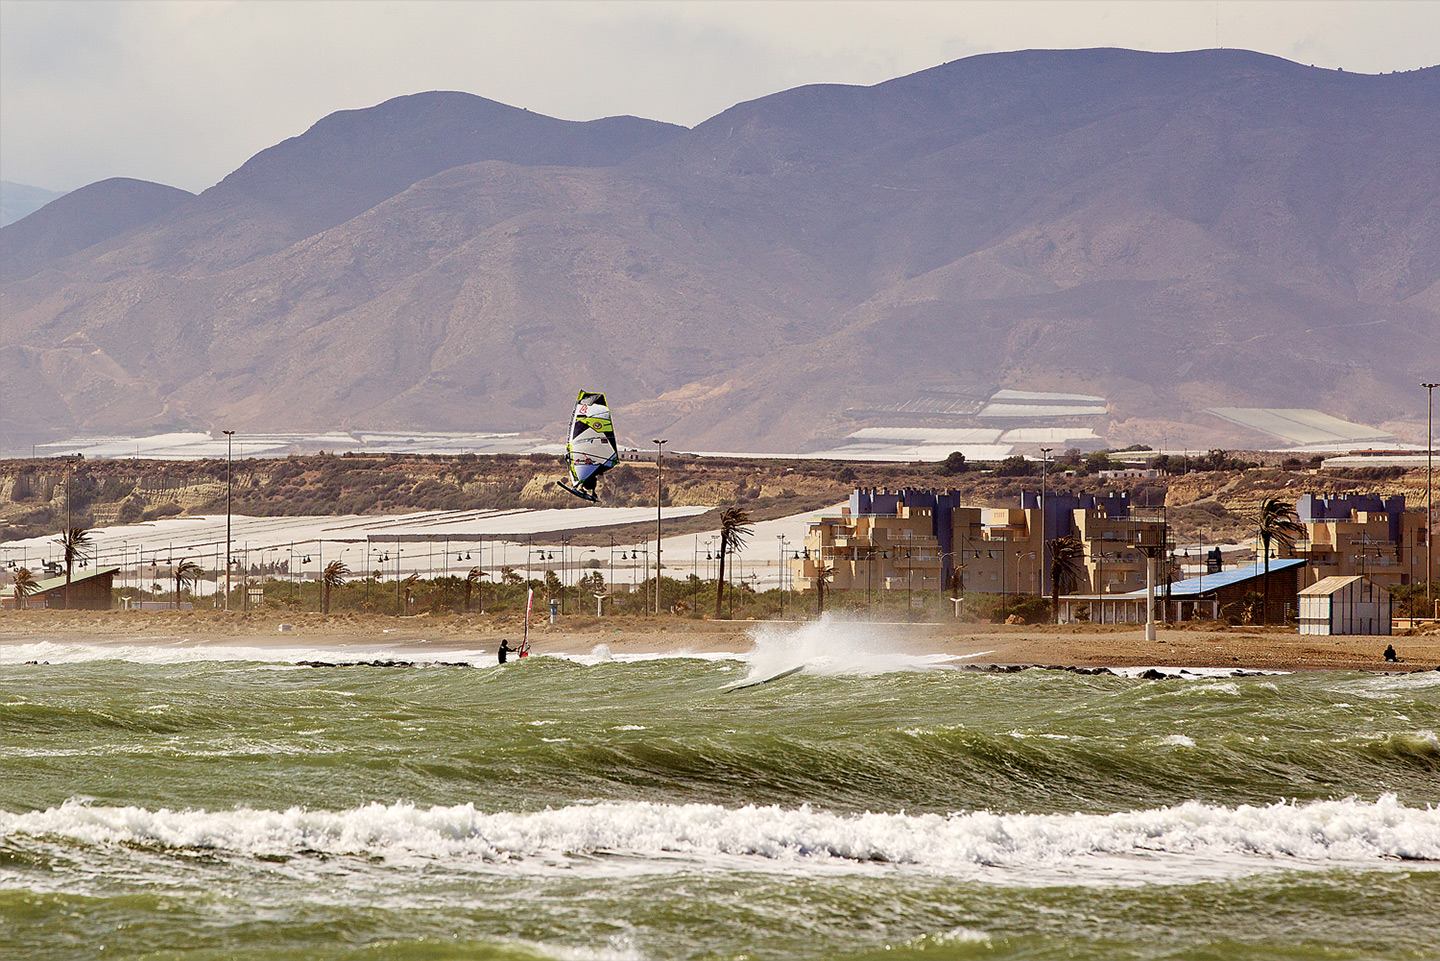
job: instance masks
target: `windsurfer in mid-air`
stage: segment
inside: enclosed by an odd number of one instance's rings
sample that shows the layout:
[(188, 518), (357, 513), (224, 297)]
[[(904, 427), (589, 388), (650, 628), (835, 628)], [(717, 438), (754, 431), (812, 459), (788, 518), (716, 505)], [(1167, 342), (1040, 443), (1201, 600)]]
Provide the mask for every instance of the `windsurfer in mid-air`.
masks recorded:
[(577, 398), (566, 450), (570, 482), (556, 481), (559, 486), (578, 497), (592, 503), (598, 503), (596, 488), (599, 478), (618, 463), (618, 451), (609, 408), (603, 393), (580, 390)]

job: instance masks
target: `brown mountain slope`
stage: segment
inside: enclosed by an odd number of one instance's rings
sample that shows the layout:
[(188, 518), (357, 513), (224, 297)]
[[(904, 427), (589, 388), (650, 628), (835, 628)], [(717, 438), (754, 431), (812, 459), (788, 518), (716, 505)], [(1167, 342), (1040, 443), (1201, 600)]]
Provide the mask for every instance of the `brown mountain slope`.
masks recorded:
[(129, 178), (113, 178), (92, 184), (60, 197), (28, 216), (0, 230), (0, 280), (12, 280), (28, 276), (45, 265), (126, 233), (155, 219), (195, 196), (177, 188)]
[[(624, 435), (663, 431), (684, 447), (788, 450), (853, 430), (855, 400), (901, 401), (920, 384), (989, 384), (1109, 395), (1118, 433), (1136, 419), (1187, 421), (1208, 405), (1314, 406), (1374, 422), (1414, 410), (1413, 383), (1440, 362), (1440, 69), (1377, 78), (1321, 71), (1241, 51), (1164, 55), (1101, 50), (979, 56), (869, 88), (808, 86), (737, 106), (691, 131), (671, 134), (641, 124), (615, 153), (579, 128), (479, 101), (512, 124), (475, 154), (456, 149), (433, 94), (326, 119), (302, 137), (261, 154), (219, 186), (111, 249), (1, 288), (0, 375), (22, 369), (70, 408), (61, 419), (17, 401), (15, 425), (67, 422), (75, 428), (229, 424), (252, 430), (353, 425), (529, 430), (558, 420), (578, 385), (607, 388)], [(413, 144), (399, 165), (367, 142)]]

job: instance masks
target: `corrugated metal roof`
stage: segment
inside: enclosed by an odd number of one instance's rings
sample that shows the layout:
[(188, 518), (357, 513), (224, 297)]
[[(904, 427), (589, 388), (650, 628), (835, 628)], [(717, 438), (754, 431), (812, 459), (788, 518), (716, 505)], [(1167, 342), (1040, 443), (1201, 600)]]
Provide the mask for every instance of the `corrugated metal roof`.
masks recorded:
[(1325, 596), (1334, 594), (1353, 583), (1366, 580), (1360, 575), (1343, 576), (1333, 575), (1323, 578), (1315, 584), (1298, 591), (1299, 595), (1312, 596)]
[[(1198, 596), (1251, 579), (1262, 577), (1265, 573), (1264, 565), (1257, 562), (1255, 565), (1229, 569), (1199, 577), (1172, 582), (1169, 589), (1170, 597)], [(1269, 565), (1270, 573), (1294, 569), (1305, 564), (1306, 559), (1272, 559)], [(1144, 597), (1146, 592), (1139, 590), (1116, 596), (1129, 597)], [(1157, 583), (1156, 590), (1157, 597), (1163, 596), (1164, 586)]]
[[(36, 581), (29, 595), (32, 597), (64, 586), (66, 581), (64, 574), (58, 576), (43, 579)], [(120, 570), (119, 566), (97, 568), (96, 570), (81, 574), (72, 573), (71, 584), (78, 584), (84, 581), (107, 573), (114, 574)], [(6, 596), (13, 596), (14, 590), (13, 585), (5, 589)]]

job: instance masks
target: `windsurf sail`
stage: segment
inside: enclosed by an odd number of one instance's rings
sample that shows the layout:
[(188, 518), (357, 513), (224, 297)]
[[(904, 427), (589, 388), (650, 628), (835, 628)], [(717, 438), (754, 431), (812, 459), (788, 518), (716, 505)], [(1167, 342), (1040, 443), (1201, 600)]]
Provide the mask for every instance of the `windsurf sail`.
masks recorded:
[(527, 598), (522, 642), (518, 652), (520, 657), (528, 657), (529, 647), (528, 635), (533, 601), (533, 595), (534, 591), (531, 587), (527, 592)]
[(566, 450), (571, 483), (558, 482), (564, 489), (590, 502), (597, 502), (596, 485), (599, 478), (618, 463), (618, 452), (610, 411), (604, 394), (581, 390), (578, 395)]

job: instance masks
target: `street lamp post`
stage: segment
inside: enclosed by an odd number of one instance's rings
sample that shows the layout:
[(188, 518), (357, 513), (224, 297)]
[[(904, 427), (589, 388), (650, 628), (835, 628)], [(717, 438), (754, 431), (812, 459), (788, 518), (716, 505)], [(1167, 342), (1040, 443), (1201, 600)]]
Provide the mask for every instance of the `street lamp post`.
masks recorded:
[[(873, 560), (878, 552), (885, 560), (891, 556), (888, 550), (880, 550), (871, 545), (867, 552), (867, 612), (873, 619), (873, 614), (871, 602), (871, 590), (873, 578)], [(883, 596), (882, 598), (882, 609), (883, 607)]]
[(231, 475), (231, 457), (233, 449), (233, 430), (225, 430), (221, 432), (227, 437), (226, 498), (226, 585), (225, 610), (230, 611), (231, 576), (232, 558), (231, 523), (232, 496)]
[(783, 534), (777, 535), (779, 564), (778, 568), (780, 609), (780, 619), (784, 620), (785, 586), (785, 549), (786, 539)]
[(867, 552), (867, 616), (873, 617), (871, 602), (871, 592), (873, 576), (873, 565), (874, 549), (872, 545)]
[(937, 603), (939, 607), (943, 609), (944, 592), (945, 576), (944, 578), (945, 557), (955, 557), (959, 552), (953, 551), (937, 554)]
[(1427, 598), (1433, 600), (1433, 487), (1432, 483), (1433, 473), (1433, 389), (1440, 384), (1432, 382), (1420, 385), (1427, 389), (1427, 491), (1426, 530), (1427, 561), (1426, 565), (1427, 581)]
[(660, 610), (661, 599), (660, 592), (661, 548), (662, 487), (663, 461), (663, 445), (667, 443), (667, 439), (651, 439), (657, 445), (657, 534), (656, 557), (655, 612), (658, 617)]
[(1041, 583), (1041, 594), (1045, 591), (1044, 581), (1048, 565), (1045, 556), (1046, 545), (1049, 538), (1047, 520), (1047, 478), (1048, 454), (1054, 449), (1042, 447), (1042, 482), (1041, 507), (1041, 544), (1040, 559), (1041, 571), (1040, 575)]
[(1007, 567), (1008, 567), (1007, 557), (1009, 540), (1008, 535), (999, 539), (1002, 545), (1000, 549), (1002, 592), (1002, 606), (1008, 605)]
[[(650, 569), (648, 543), (640, 548), (642, 554), (643, 564), (643, 575), (641, 583), (649, 579)], [(646, 604), (648, 608), (649, 599), (647, 594)], [(632, 560), (635, 552), (632, 549)]]

